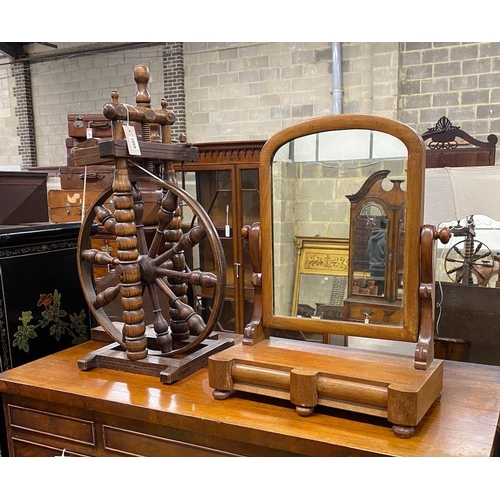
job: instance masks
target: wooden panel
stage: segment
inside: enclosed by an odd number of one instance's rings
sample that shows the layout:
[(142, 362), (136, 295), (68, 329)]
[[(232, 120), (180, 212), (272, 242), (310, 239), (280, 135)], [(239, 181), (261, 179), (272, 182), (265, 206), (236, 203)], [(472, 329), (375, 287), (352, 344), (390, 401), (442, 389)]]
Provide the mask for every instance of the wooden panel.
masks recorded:
[[(445, 282), (436, 285), (436, 341), (440, 340), (441, 348), (452, 350), (454, 354), (461, 355), (460, 360), (491, 365), (500, 365), (500, 336), (498, 327), (500, 319), (500, 288), (473, 286)], [(446, 341), (440, 338), (455, 339)], [(444, 356), (447, 352), (440, 351)], [(458, 352), (461, 346), (463, 352)]]
[(62, 415), (20, 407), (15, 405), (8, 405), (8, 421), (13, 429), (20, 428), (33, 431), (39, 433), (50, 435), (55, 438), (60, 438), (80, 442), (86, 444), (95, 445), (95, 431), (93, 423), (89, 421), (67, 417)]
[(13, 456), (24, 457), (59, 457), (63, 456), (68, 457), (82, 457), (87, 455), (78, 454), (78, 453), (68, 451), (63, 448), (59, 448), (51, 446), (43, 445), (39, 443), (14, 438), (12, 441)]
[(258, 163), (261, 150), (266, 141), (226, 141), (228, 142), (200, 143), (195, 144), (199, 152), (199, 159), (197, 163), (202, 164), (213, 163), (217, 164), (234, 163)]
[(432, 168), (453, 167), (458, 166), (462, 167), (473, 166), (483, 166), (494, 165), (495, 159), (494, 149), (486, 150), (482, 150), (478, 148), (459, 148), (452, 150), (431, 150), (427, 149), (426, 154), (426, 168)]
[(221, 452), (222, 451), (187, 443), (170, 439), (167, 439), (139, 432), (133, 432), (129, 430), (103, 425), (104, 445), (105, 449), (128, 456), (151, 456), (151, 455), (167, 457), (173, 456), (194, 457), (236, 456), (233, 454)]
[[(127, 144), (125, 140), (103, 140), (96, 146), (85, 148), (81, 148), (73, 150), (74, 165), (79, 166), (83, 166), (86, 164), (98, 164), (104, 161), (108, 161), (110, 157), (137, 159), (137, 156), (129, 155)], [(186, 144), (167, 144), (151, 142), (145, 142), (139, 141), (142, 158), (148, 158), (158, 160), (164, 160), (192, 162), (198, 160), (198, 151), (196, 148)]]

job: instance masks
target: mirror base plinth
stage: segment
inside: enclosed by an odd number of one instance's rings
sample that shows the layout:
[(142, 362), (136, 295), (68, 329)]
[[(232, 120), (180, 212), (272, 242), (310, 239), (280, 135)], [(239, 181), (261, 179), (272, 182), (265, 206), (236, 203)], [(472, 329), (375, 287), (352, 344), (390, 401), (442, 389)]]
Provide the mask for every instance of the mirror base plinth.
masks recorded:
[(414, 370), (413, 357), (350, 349), (342, 346), (324, 345), (311, 345), (298, 341), (272, 337), (252, 346), (236, 345), (211, 356), (209, 360), (209, 384), (214, 390), (214, 394), (234, 392), (236, 398), (239, 391), (289, 401), (295, 406), (298, 415), (305, 417), (313, 413), (316, 407), (320, 406), (366, 414), (384, 419), (393, 425), (393, 432), (399, 437), (408, 439), (433, 404), (439, 399), (443, 384), (443, 360), (434, 360), (427, 370)]

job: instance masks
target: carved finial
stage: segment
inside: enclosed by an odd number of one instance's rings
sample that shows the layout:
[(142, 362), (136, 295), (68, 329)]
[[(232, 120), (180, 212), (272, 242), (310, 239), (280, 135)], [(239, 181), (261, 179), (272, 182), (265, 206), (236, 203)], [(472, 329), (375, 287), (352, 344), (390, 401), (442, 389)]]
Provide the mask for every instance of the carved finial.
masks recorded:
[(435, 240), (439, 239), (441, 243), (445, 244), (448, 243), (451, 238), (451, 232), (449, 227), (445, 227), (438, 231), (434, 231), (434, 238)]
[(168, 109), (167, 108), (167, 100), (164, 98), (162, 98), (161, 101), (161, 108), (164, 110)]
[(136, 94), (136, 102), (138, 106), (151, 107), (151, 100), (150, 95), (147, 89), (148, 84), (150, 75), (149, 70), (146, 66), (142, 65), (137, 65), (134, 69), (134, 79), (137, 85), (138, 90)]
[(119, 95), (118, 91), (114, 90), (111, 92), (111, 96), (113, 104), (117, 104), (119, 103), (118, 98), (119, 100)]

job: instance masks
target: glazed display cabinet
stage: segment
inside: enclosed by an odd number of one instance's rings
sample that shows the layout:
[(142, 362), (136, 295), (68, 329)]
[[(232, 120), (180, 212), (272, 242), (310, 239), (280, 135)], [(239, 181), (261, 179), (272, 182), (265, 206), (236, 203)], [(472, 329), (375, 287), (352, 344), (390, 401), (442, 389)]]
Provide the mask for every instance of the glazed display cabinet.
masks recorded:
[[(213, 221), (223, 246), (227, 265), (227, 284), (224, 307), (219, 322), (219, 328), (223, 331), (242, 333), (251, 316), (253, 305), (253, 287), (251, 283), (252, 271), (248, 250), (248, 242), (242, 237), (241, 230), (243, 226), (252, 224), (260, 219), (258, 162), (261, 148), (266, 141), (247, 141), (241, 142), (206, 143), (196, 144), (199, 152), (199, 162), (193, 163), (175, 164), (178, 184), (196, 197)], [(207, 243), (200, 245), (195, 254), (186, 257), (188, 262), (193, 269), (201, 268), (205, 271), (212, 271), (214, 267), (213, 257)], [(201, 310), (210, 310), (211, 297), (199, 297)], [(189, 229), (189, 216), (184, 212), (184, 230)]]

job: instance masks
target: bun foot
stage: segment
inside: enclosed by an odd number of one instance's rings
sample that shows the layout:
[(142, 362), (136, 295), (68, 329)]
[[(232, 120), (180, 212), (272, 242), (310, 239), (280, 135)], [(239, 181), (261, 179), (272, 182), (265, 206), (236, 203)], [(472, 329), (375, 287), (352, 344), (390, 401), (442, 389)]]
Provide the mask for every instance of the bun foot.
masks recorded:
[(309, 416), (313, 413), (314, 409), (314, 407), (310, 407), (296, 406), (296, 413), (300, 416), (305, 417)]
[(392, 429), (396, 437), (397, 437), (405, 439), (410, 438), (414, 433), (414, 427), (412, 426), (405, 426), (393, 425)]
[(232, 391), (228, 390), (215, 390), (214, 389), (213, 394), (214, 399), (219, 400), (224, 400), (228, 398), (231, 394)]

